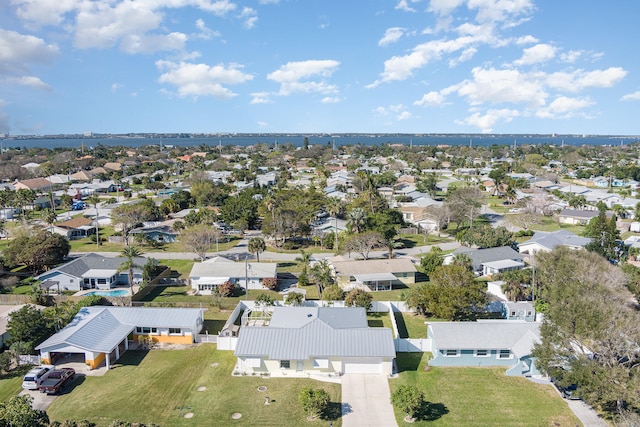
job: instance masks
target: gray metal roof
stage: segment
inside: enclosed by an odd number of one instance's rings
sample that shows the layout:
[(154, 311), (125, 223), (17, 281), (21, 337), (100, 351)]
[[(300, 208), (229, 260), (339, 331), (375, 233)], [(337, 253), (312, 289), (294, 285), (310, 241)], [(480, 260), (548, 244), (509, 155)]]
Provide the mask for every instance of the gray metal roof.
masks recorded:
[(522, 261), (523, 256), (512, 248), (507, 246), (499, 247), (481, 249), (477, 249), (466, 247), (459, 248), (452, 252), (453, 255), (462, 254), (468, 255), (472, 262), (473, 268), (476, 270), (480, 269), (483, 264), (490, 262), (499, 261), (508, 259), (518, 261)]
[[(529, 354), (536, 339), (539, 339), (539, 323), (510, 320), (505, 321), (461, 322), (434, 322), (428, 324), (429, 336), (433, 341), (434, 347), (438, 349), (466, 350), (485, 349), (510, 349), (521, 356)], [(531, 344), (528, 348), (527, 343)], [(518, 353), (515, 351), (517, 346)]]
[[(84, 274), (90, 270), (117, 270), (123, 263), (125, 259), (121, 257), (107, 257), (94, 253), (88, 253), (88, 254), (70, 261), (63, 265), (40, 275), (35, 278), (39, 280), (42, 277), (46, 278), (54, 276), (57, 271), (80, 279)], [(134, 263), (142, 267), (147, 261), (147, 259), (143, 257), (134, 258)], [(139, 269), (134, 269), (134, 271), (141, 272), (141, 268)]]
[(591, 242), (590, 238), (578, 236), (566, 230), (559, 230), (552, 232), (547, 232), (537, 231), (531, 239), (520, 244), (520, 247), (535, 243), (548, 249), (551, 250), (558, 246), (562, 245), (576, 247), (581, 247), (585, 246)]
[[(276, 319), (276, 327), (273, 323), (273, 317), (269, 326), (241, 327), (235, 353), (239, 357), (266, 357), (273, 360), (305, 360), (311, 357), (395, 357), (395, 350), (391, 330), (387, 328), (366, 328), (366, 312), (364, 316), (365, 327), (361, 327), (362, 323), (361, 318), (364, 309), (342, 308), (302, 308), (302, 310), (294, 310), (281, 316), (280, 320)], [(298, 309), (298, 307), (278, 307), (280, 311)], [(289, 325), (296, 318), (300, 319), (302, 324)], [(350, 319), (356, 321), (355, 326), (347, 326)]]
[(110, 352), (138, 326), (159, 327), (192, 328), (201, 315), (202, 309), (168, 308), (122, 307), (91, 306), (82, 308), (74, 318), (67, 326), (39, 345), (36, 350), (46, 349), (63, 344), (71, 345), (81, 349), (99, 352)]

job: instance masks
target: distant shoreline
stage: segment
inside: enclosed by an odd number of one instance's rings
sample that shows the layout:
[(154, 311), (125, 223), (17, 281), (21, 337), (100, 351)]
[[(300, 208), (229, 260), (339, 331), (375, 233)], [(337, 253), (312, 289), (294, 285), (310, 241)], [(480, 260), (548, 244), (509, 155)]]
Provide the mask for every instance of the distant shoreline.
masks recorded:
[(337, 148), (341, 146), (358, 145), (370, 146), (388, 144), (396, 144), (410, 146), (482, 146), (529, 145), (533, 144), (578, 146), (585, 145), (624, 145), (640, 141), (640, 136), (620, 135), (568, 135), (546, 134), (403, 134), (396, 133), (384, 134), (351, 133), (329, 134), (268, 133), (226, 134), (191, 134), (173, 133), (167, 134), (145, 133), (143, 134), (103, 134), (79, 135), (19, 136), (0, 138), (0, 144), (4, 149), (13, 148), (75, 148), (83, 146), (87, 148), (98, 145), (132, 147), (132, 148), (153, 145), (188, 147), (193, 146), (250, 146), (260, 144), (275, 145), (291, 145), (301, 148), (306, 142), (310, 145), (331, 145)]

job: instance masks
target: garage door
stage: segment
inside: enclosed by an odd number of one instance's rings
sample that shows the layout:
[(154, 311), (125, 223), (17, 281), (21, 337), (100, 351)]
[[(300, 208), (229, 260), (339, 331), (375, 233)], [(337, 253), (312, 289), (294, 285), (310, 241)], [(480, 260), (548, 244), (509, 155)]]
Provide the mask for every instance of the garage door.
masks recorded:
[(363, 358), (362, 359), (346, 360), (343, 361), (343, 374), (380, 374), (382, 365), (380, 361)]

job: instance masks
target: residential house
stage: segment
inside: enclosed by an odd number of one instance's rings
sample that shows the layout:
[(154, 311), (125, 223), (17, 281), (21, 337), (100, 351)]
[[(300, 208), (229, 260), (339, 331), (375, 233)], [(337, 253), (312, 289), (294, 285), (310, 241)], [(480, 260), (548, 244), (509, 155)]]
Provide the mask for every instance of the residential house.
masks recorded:
[(36, 191), (45, 189), (48, 190), (52, 187), (52, 183), (45, 178), (32, 178), (34, 179), (29, 179), (17, 181), (12, 185), (16, 191), (22, 189), (31, 190)]
[(552, 232), (546, 232), (538, 231), (528, 240), (519, 244), (519, 252), (521, 253), (534, 254), (540, 251), (548, 252), (559, 246), (565, 246), (574, 249), (582, 249), (591, 242), (590, 238), (578, 236), (566, 230), (559, 230)]
[(181, 344), (193, 344), (202, 329), (204, 322), (202, 309), (188, 308), (166, 308), (94, 306), (82, 308), (68, 325), (36, 347), (40, 352), (42, 363), (51, 364), (70, 354), (81, 354), (87, 366), (92, 370), (104, 364), (108, 370), (129, 347), (130, 336), (134, 343), (150, 346), (156, 343)]
[(598, 215), (598, 211), (585, 210), (567, 209), (563, 209), (558, 216), (558, 220), (560, 223), (574, 225), (584, 225), (588, 224), (590, 220)]
[(507, 320), (521, 320), (531, 322), (535, 321), (536, 316), (536, 312), (533, 303), (528, 301), (518, 301), (516, 302), (503, 302), (503, 318)]
[(455, 256), (462, 254), (466, 255), (470, 258), (473, 270), (475, 274), (483, 276), (488, 276), (509, 271), (522, 269), (525, 265), (522, 255), (512, 248), (506, 247), (499, 247), (480, 249), (476, 249), (468, 247), (461, 247), (444, 257), (443, 265), (448, 265), (452, 263)]
[(331, 263), (337, 282), (343, 289), (348, 290), (354, 288), (360, 288), (370, 291), (379, 291), (390, 290), (395, 286), (401, 286), (415, 283), (416, 268), (411, 260), (406, 258), (396, 258), (392, 259), (376, 259), (352, 261), (346, 261), (332, 260)]
[[(128, 285), (128, 271), (119, 271), (124, 259), (122, 258), (105, 257), (101, 255), (93, 253), (89, 253), (78, 258), (72, 260), (59, 267), (55, 268), (35, 277), (35, 279), (44, 282), (49, 281), (49, 285), (55, 285), (59, 291), (73, 290), (77, 291), (88, 289), (108, 290), (120, 285)], [(142, 269), (141, 268), (134, 268), (134, 283), (139, 283), (142, 279)], [(142, 266), (147, 262), (146, 258), (133, 258), (136, 265)]]
[(82, 216), (77, 216), (65, 221), (56, 223), (53, 226), (53, 232), (64, 236), (70, 240), (78, 239), (87, 237), (95, 233), (95, 225), (93, 220)]
[(322, 307), (275, 307), (270, 318), (251, 321), (240, 328), (235, 354), (238, 358), (237, 370), (241, 373), (252, 374), (268, 374), (278, 376), (289, 376), (332, 375), (344, 373), (373, 374), (391, 375), (396, 354), (391, 330), (387, 328), (368, 328), (365, 308), (356, 307), (344, 308)]
[(501, 366), (506, 367), (506, 375), (519, 375), (530, 376), (539, 374), (532, 354), (533, 346), (540, 341), (539, 323), (513, 320), (494, 320), (490, 321), (466, 322), (429, 322), (427, 328), (427, 338), (431, 340), (433, 357), (429, 362), (429, 366), (462, 367), (478, 367)]
[(235, 262), (229, 259), (220, 256), (201, 262), (195, 262), (189, 275), (189, 280), (193, 289), (200, 294), (211, 294), (213, 289), (225, 282), (229, 281), (239, 286), (244, 289), (253, 289), (264, 289), (263, 282), (266, 279), (277, 279), (277, 263)]
[(131, 230), (130, 234), (134, 236), (139, 235), (144, 235), (151, 240), (161, 243), (170, 243), (175, 242), (177, 238), (177, 234), (170, 225), (164, 224), (151, 223), (149, 224), (144, 224), (143, 227), (138, 228)]

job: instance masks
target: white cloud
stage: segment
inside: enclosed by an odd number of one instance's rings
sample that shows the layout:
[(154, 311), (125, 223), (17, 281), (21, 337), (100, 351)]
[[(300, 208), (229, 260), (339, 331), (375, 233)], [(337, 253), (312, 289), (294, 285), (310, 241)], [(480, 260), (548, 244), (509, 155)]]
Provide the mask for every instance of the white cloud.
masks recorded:
[(231, 85), (240, 84), (253, 79), (252, 75), (242, 72), (242, 65), (233, 63), (226, 65), (221, 64), (212, 66), (205, 64), (197, 64), (181, 62), (177, 63), (168, 61), (157, 61), (156, 66), (163, 73), (159, 78), (159, 82), (173, 85), (177, 87), (177, 94), (181, 97), (187, 97), (212, 96), (220, 98), (229, 98), (237, 95), (223, 85)]
[(487, 103), (501, 103), (524, 104), (532, 106), (543, 106), (548, 95), (540, 81), (535, 78), (535, 74), (523, 74), (514, 69), (500, 69), (475, 67), (472, 71), (473, 79), (465, 81), (455, 87), (459, 95), (465, 97), (472, 106)]
[(384, 36), (379, 40), (378, 45), (381, 46), (386, 46), (396, 42), (403, 36), (405, 29), (401, 27), (391, 27), (393, 28), (388, 28), (385, 32)]
[(576, 112), (594, 104), (594, 102), (589, 98), (572, 98), (564, 96), (559, 96), (545, 108), (540, 109), (536, 112), (536, 116), (542, 118), (551, 118), (555, 119), (562, 118), (569, 118), (575, 115)]
[(396, 118), (399, 121), (411, 119), (413, 116), (410, 112), (406, 111), (401, 112)]
[(621, 99), (621, 100), (628, 101), (633, 101), (640, 100), (640, 91), (636, 91), (636, 92), (624, 95)]
[(520, 37), (514, 42), (518, 45), (529, 44), (538, 43), (539, 40), (531, 35), (528, 35)]
[(462, 4), (464, 0), (431, 0), (429, 6), (428, 11), (436, 13), (440, 15), (447, 15), (451, 13), (455, 9)]
[(576, 62), (579, 58), (583, 56), (585, 52), (580, 50), (572, 50), (568, 52), (564, 52), (560, 54), (560, 58), (563, 62), (572, 63)]
[(454, 67), (463, 62), (466, 62), (472, 59), (475, 54), (477, 53), (478, 49), (474, 47), (472, 47), (465, 49), (459, 56), (459, 57), (451, 59), (449, 62), (449, 67), (453, 68)]
[(507, 123), (512, 121), (513, 118), (520, 116), (520, 114), (517, 110), (507, 109), (491, 109), (482, 115), (479, 111), (466, 118), (461, 122), (457, 122), (460, 124), (464, 124), (475, 127), (481, 130), (482, 133), (492, 133), (494, 125), (499, 122)]
[(306, 60), (308, 61), (290, 62), (282, 66), (277, 70), (267, 75), (267, 78), (280, 84), (279, 95), (288, 95), (299, 92), (306, 93), (316, 92), (326, 94), (337, 92), (337, 87), (329, 84), (324, 80), (331, 76), (336, 70), (341, 63), (334, 60)]
[(111, 86), (110, 90), (112, 93), (116, 93), (117, 92), (122, 88), (125, 86), (119, 83), (113, 83)]
[(413, 103), (414, 106), (438, 106), (444, 104), (445, 98), (443, 94), (439, 92), (435, 91), (431, 91), (423, 95), (421, 99)]
[(257, 11), (255, 9), (248, 7), (244, 7), (240, 15), (240, 19), (245, 20), (243, 25), (246, 29), (250, 29), (254, 28), (258, 21)]
[(507, 24), (516, 24), (521, 21), (515, 18), (531, 13), (534, 8), (532, 0), (468, 0), (467, 6), (471, 10), (477, 10), (476, 20), (479, 22), (503, 22), (508, 21)]
[(341, 98), (337, 97), (326, 97), (321, 100), (321, 103), (337, 103), (341, 102)]
[(546, 78), (546, 84), (550, 87), (561, 91), (576, 92), (589, 88), (609, 88), (621, 81), (626, 76), (627, 71), (620, 67), (611, 67), (604, 70), (583, 71), (585, 70), (576, 70), (572, 72), (557, 72), (549, 74)]
[(25, 86), (37, 90), (50, 91), (52, 90), (50, 86), (42, 81), (40, 78), (33, 76), (23, 76), (19, 77), (11, 77), (6, 80), (10, 83), (22, 86)]
[(220, 37), (221, 34), (217, 31), (212, 30), (207, 27), (205, 23), (202, 19), (197, 19), (195, 24), (197, 29), (201, 31), (195, 37), (205, 40), (209, 40), (215, 37)]
[(266, 122), (262, 121), (258, 121), (257, 123), (260, 128), (265, 128), (269, 127), (269, 124)]
[(253, 92), (255, 93), (251, 93), (252, 98), (250, 102), (250, 104), (265, 104), (273, 102), (271, 101), (269, 92)]
[(409, 3), (413, 3), (417, 0), (398, 0), (398, 2), (395, 7), (396, 10), (400, 10), (408, 12), (415, 12), (416, 10), (409, 5)]
[(556, 49), (554, 46), (547, 44), (537, 44), (537, 45), (524, 49), (522, 57), (514, 62), (515, 65), (529, 65), (546, 62), (554, 58), (556, 54)]
[(390, 113), (385, 109), (387, 108), (380, 106), (382, 107), (378, 107), (374, 110), (376, 114), (384, 116), (388, 115)]
[(147, 54), (159, 51), (169, 51), (176, 50), (178, 51), (183, 49), (187, 40), (187, 36), (182, 33), (176, 32), (164, 35), (140, 35), (132, 34), (123, 38), (119, 46), (124, 53), (135, 54), (142, 53)]
[(40, 38), (29, 35), (25, 35), (12, 31), (0, 29), (0, 75), (19, 75), (29, 70), (31, 65), (36, 63), (47, 64), (53, 61), (59, 54), (59, 50), (57, 46), (52, 44), (48, 44)]

